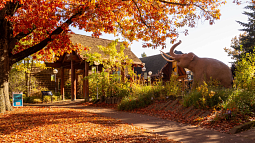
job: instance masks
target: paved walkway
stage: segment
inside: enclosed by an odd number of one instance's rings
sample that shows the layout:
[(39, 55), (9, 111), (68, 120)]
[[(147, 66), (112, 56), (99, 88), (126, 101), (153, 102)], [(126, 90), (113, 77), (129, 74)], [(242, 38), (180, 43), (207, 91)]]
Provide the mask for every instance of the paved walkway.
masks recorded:
[(82, 109), (98, 114), (105, 116), (114, 118), (135, 126), (141, 127), (147, 130), (147, 131), (159, 134), (164, 135), (174, 140), (179, 141), (186, 143), (255, 143), (255, 128), (245, 132), (233, 135), (229, 134), (222, 133), (215, 131), (192, 126), (172, 121), (162, 119), (155, 117), (139, 114), (126, 112), (118, 111), (111, 109), (87, 106), (76, 105), (83, 100), (77, 100), (75, 101), (68, 101), (60, 103), (44, 104), (34, 104), (34, 106), (59, 106), (67, 108)]

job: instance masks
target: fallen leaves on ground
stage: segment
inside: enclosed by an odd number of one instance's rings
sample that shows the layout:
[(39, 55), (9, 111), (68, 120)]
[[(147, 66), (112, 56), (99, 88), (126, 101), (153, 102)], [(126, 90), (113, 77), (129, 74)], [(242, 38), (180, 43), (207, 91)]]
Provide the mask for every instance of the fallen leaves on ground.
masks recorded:
[(146, 130), (127, 124), (115, 119), (88, 112), (86, 110), (82, 109), (60, 108), (56, 107), (24, 107), (20, 108), (15, 108), (14, 111), (4, 113), (0, 114), (0, 142), (176, 142), (168, 139), (166, 137), (155, 134), (148, 133)]
[[(144, 108), (137, 109), (132, 111), (127, 111), (134, 113), (143, 114), (160, 118), (168, 120), (173, 121), (179, 122), (185, 124), (189, 124), (202, 127), (203, 128), (205, 128), (221, 132), (228, 133), (232, 128), (241, 124), (243, 124), (250, 121), (251, 120), (255, 120), (255, 117), (249, 117), (244, 115), (238, 114), (233, 118), (230, 119), (232, 120), (227, 120), (222, 117), (219, 116), (218, 119), (214, 119), (216, 114), (220, 115), (219, 111), (212, 111), (212, 113), (207, 116), (202, 118), (198, 117), (195, 115), (191, 117), (188, 116), (189, 114), (185, 116), (182, 113), (184, 112), (177, 112), (169, 110), (167, 111), (164, 110), (165, 108), (162, 110), (155, 110), (155, 108), (150, 108), (152, 106), (156, 107), (155, 106), (155, 104), (167, 103), (166, 102), (166, 101), (161, 102), (160, 100), (160, 102), (156, 102), (148, 107)], [(115, 104), (109, 104), (101, 103), (97, 104), (87, 103), (83, 103), (89, 106), (101, 107), (108, 108), (117, 109), (117, 105)], [(178, 104), (174, 106), (178, 108)], [(206, 111), (201, 111), (204, 112)]]

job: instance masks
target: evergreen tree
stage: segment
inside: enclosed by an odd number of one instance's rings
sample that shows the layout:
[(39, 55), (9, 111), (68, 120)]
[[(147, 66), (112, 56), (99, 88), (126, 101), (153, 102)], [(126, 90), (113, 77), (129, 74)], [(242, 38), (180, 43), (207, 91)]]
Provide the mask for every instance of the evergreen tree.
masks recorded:
[[(255, 4), (252, 3), (252, 4), (245, 7), (245, 9), (248, 9), (252, 12), (247, 12), (246, 10), (243, 14), (248, 16), (248, 23), (240, 22), (242, 21), (237, 21), (240, 25), (244, 27), (243, 29), (240, 29), (240, 31), (244, 31), (245, 33), (240, 35), (238, 42), (238, 45), (237, 43), (233, 43), (233, 40), (231, 47), (235, 49), (236, 50), (240, 51), (240, 50), (242, 46), (243, 52), (244, 50), (243, 54), (250, 53), (252, 53), (255, 46)], [(239, 60), (240, 58), (240, 54), (238, 58)]]

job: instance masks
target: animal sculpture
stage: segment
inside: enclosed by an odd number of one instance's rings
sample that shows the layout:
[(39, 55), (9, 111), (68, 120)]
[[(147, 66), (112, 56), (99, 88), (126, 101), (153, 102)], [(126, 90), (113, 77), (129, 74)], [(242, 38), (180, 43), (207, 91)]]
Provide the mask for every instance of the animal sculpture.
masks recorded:
[[(231, 70), (227, 65), (220, 61), (215, 59), (209, 58), (201, 58), (197, 56), (193, 53), (192, 52), (185, 54), (176, 54), (173, 52), (176, 47), (180, 44), (181, 44), (181, 39), (180, 41), (172, 46), (170, 50), (170, 56), (162, 51), (161, 52), (162, 57), (166, 60), (170, 62), (176, 61), (178, 66), (183, 67), (181, 68), (186, 68), (192, 71), (194, 80), (193, 82), (192, 89), (193, 89), (198, 86), (203, 84), (203, 81), (208, 82), (211, 80), (216, 80), (221, 85), (226, 88), (230, 88), (232, 87), (233, 79)], [(172, 60), (167, 59), (165, 56), (166, 56), (172, 59)]]

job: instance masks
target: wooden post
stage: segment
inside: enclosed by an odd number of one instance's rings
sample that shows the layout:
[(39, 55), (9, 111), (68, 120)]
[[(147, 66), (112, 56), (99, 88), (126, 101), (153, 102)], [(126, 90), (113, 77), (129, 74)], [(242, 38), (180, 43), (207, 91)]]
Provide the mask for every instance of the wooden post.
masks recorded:
[(74, 100), (76, 100), (77, 96), (77, 91), (78, 87), (77, 89), (78, 83), (78, 74), (75, 72), (77, 71), (75, 68), (74, 73), (75, 73), (74, 77), (75, 75), (74, 84)]
[(125, 80), (125, 70), (124, 63), (122, 63), (121, 70), (121, 79), (123, 83)]
[(86, 89), (85, 86), (86, 88), (86, 86), (84, 78), (85, 78), (85, 70), (84, 68), (82, 77), (83, 83), (83, 87), (82, 85), (83, 91), (82, 89), (83, 93), (83, 97), (86, 101), (86, 91), (85, 93)]
[[(89, 83), (87, 78), (85, 81), (85, 101), (89, 101)], [(88, 75), (89, 67), (89, 63), (85, 61), (85, 77), (89, 76)]]
[(65, 100), (64, 97), (64, 79), (65, 81), (64, 76), (64, 69), (65, 68), (61, 67), (61, 91), (62, 99)]
[(75, 99), (75, 75), (74, 62), (75, 61), (71, 60), (71, 101), (74, 101)]

